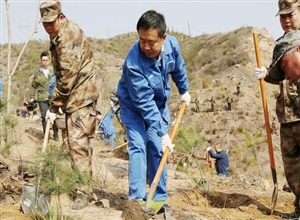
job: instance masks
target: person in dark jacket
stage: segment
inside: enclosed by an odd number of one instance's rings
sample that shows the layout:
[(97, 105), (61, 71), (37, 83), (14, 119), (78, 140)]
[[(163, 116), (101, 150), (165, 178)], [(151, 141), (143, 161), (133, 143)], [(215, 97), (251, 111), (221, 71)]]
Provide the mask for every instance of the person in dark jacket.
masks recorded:
[(222, 145), (219, 143), (215, 145), (215, 153), (210, 146), (205, 150), (210, 153), (211, 158), (215, 158), (216, 160), (216, 167), (217, 173), (219, 177), (228, 177), (229, 175), (227, 169), (229, 166), (229, 161), (227, 153), (223, 150)]

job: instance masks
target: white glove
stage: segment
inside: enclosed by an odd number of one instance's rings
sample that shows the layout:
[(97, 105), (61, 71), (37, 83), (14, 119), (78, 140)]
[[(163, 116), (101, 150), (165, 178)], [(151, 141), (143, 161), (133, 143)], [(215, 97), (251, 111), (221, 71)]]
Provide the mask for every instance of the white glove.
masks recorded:
[(185, 94), (180, 95), (180, 102), (181, 102), (185, 101), (187, 106), (189, 106), (191, 99), (191, 97), (188, 91), (184, 93)]
[(113, 101), (110, 101), (111, 108), (112, 107), (114, 107), (114, 105)]
[(63, 115), (63, 111), (62, 111), (61, 107), (59, 107), (58, 112), (62, 115)]
[(173, 144), (172, 144), (169, 134), (166, 134), (162, 136), (162, 146), (163, 152), (165, 151), (166, 147), (169, 147), (171, 154), (173, 151), (173, 149), (175, 145)]
[(48, 108), (46, 115), (46, 119), (47, 121), (48, 117), (53, 125), (55, 118), (56, 120), (56, 114), (49, 111), (49, 110)]
[(255, 76), (257, 80), (259, 80), (265, 77), (267, 72), (267, 70), (264, 66), (261, 68), (255, 68)]
[(213, 149), (211, 147), (207, 147), (209, 148), (206, 148), (206, 152), (208, 152)]

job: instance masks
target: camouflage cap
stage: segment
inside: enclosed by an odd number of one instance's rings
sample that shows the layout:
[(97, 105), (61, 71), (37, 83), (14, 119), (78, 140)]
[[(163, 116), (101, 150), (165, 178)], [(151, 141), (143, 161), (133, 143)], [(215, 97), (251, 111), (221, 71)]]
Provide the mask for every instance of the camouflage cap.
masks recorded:
[(41, 18), (39, 22), (53, 22), (58, 16), (58, 15), (62, 13), (61, 10), (61, 4), (59, 0), (48, 0), (44, 2), (40, 5), (40, 8)]
[(273, 51), (273, 55), (272, 62), (269, 69), (269, 74), (270, 78), (276, 81), (280, 81), (284, 79), (285, 79), (284, 71), (279, 67), (278, 63), (283, 56), (289, 51), (294, 48), (295, 48), (300, 45), (300, 30), (293, 30), (284, 35), (281, 39), (277, 42)]
[(278, 0), (278, 4), (279, 10), (277, 14), (275, 16), (283, 14), (288, 14), (293, 12), (299, 5), (299, 1), (297, 0)]

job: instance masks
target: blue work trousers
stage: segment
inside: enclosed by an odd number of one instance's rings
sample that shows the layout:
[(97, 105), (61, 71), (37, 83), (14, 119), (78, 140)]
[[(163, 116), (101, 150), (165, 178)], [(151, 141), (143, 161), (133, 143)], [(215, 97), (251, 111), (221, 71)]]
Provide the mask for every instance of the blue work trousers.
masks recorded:
[[(146, 187), (147, 163), (148, 165), (148, 172), (150, 183), (152, 183), (154, 178), (163, 154), (161, 144), (161, 137), (158, 136), (157, 131), (152, 128), (151, 127), (147, 129), (143, 120), (139, 117), (134, 117), (131, 123), (126, 123), (126, 127), (129, 143), (128, 147), (129, 159), (129, 200), (136, 199), (140, 199), (147, 200)], [(166, 204), (168, 196), (166, 191), (167, 171), (166, 164), (165, 166), (160, 179), (158, 183), (156, 191), (153, 197), (153, 201), (164, 200)], [(163, 130), (167, 131), (168, 126), (166, 123)]]

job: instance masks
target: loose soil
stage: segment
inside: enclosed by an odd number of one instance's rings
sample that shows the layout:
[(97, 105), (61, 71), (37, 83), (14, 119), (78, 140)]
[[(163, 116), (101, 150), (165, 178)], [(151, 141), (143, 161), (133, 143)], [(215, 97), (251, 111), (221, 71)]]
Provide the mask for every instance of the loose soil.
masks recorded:
[[(184, 159), (182, 154), (176, 152), (169, 156), (168, 167), (168, 181), (169, 205), (172, 210), (173, 219), (182, 220), (189, 219), (193, 220), (232, 219), (240, 220), (247, 219), (281, 219), (282, 212), (293, 211), (292, 203), (294, 198), (293, 194), (282, 191), (282, 187), (285, 182), (284, 177), (279, 177), (279, 190), (277, 203), (273, 215), (270, 215), (271, 198), (274, 186), (271, 179), (244, 173), (234, 174), (227, 178), (219, 178), (213, 168), (206, 170), (206, 161), (191, 157), (185, 167), (185, 171), (181, 172), (176, 169), (176, 161)], [(104, 220), (112, 219), (116, 220), (121, 219), (131, 220), (164, 219), (164, 213), (145, 213), (137, 202), (127, 202), (128, 182), (128, 157), (125, 146), (114, 152), (109, 147), (105, 146), (101, 138), (97, 137), (93, 141), (94, 154), (93, 159), (93, 172), (95, 183), (94, 194), (97, 200), (90, 203), (86, 209), (78, 211), (71, 210), (72, 201), (65, 195), (60, 196), (63, 214), (71, 219), (77, 219), (90, 220), (95, 219)], [(1, 157), (0, 172), (1, 179), (0, 200), (0, 219), (6, 220), (13, 219), (23, 220), (32, 219), (30, 214), (22, 212), (21, 204), (22, 198), (22, 185), (33, 180), (22, 168), (31, 165), (34, 160), (34, 155), (41, 150), (43, 138), (40, 122), (34, 122), (29, 119), (18, 118), (19, 123), (15, 131), (16, 143), (11, 149), (11, 156), (7, 159)], [(63, 143), (53, 141), (51, 130), (49, 145), (55, 145), (59, 146)], [(197, 167), (192, 165), (196, 161), (201, 165)]]

